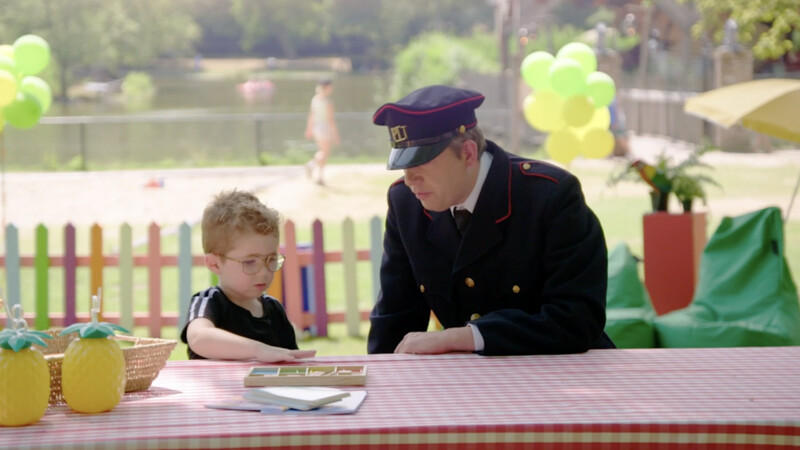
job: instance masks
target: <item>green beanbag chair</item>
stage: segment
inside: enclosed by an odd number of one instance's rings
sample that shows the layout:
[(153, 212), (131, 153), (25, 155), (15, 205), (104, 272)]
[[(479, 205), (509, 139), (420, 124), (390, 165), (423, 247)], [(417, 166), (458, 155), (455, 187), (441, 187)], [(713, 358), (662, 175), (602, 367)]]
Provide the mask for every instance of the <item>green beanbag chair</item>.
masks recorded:
[(800, 308), (797, 291), (784, 256), (783, 222), (778, 208), (771, 207), (733, 218), (725, 217), (707, 244), (701, 257), (698, 282), (693, 299), (689, 306), (655, 318), (657, 338), (661, 347), (719, 347), (800, 345)]
[(626, 243), (619, 243), (609, 254), (606, 322), (605, 331), (618, 348), (655, 348), (655, 332), (653, 324), (654, 311), (650, 302), (649, 296), (639, 276), (638, 261), (631, 253)]

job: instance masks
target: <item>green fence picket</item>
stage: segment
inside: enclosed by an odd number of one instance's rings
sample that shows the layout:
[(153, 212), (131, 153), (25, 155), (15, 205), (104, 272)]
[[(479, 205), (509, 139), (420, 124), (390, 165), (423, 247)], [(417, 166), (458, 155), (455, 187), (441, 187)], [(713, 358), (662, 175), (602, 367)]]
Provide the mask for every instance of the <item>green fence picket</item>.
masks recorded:
[(179, 270), (178, 303), (178, 329), (181, 331), (186, 322), (190, 299), (191, 295), (193, 294), (191, 284), (192, 262), (191, 235), (191, 228), (188, 223), (184, 222), (179, 226), (179, 245), (178, 264)]
[[(21, 304), (21, 297), (20, 264), (18, 228), (10, 223), (6, 228), (6, 253), (5, 258), (6, 280), (6, 285), (5, 300), (8, 304), (9, 308), (16, 304)], [(10, 320), (8, 326), (11, 326)]]
[(355, 245), (354, 226), (352, 219), (346, 217), (342, 227), (343, 238), (342, 245), (342, 261), (344, 273), (345, 287), (345, 318), (349, 336), (355, 337), (359, 336), (360, 316), (358, 305), (356, 266), (357, 257)]
[(34, 324), (35, 328), (39, 330), (49, 329), (50, 322), (48, 302), (49, 296), (49, 264), (48, 241), (48, 231), (46, 227), (40, 224), (36, 229), (36, 238), (35, 242), (36, 249), (34, 261), (35, 281), (35, 314)]

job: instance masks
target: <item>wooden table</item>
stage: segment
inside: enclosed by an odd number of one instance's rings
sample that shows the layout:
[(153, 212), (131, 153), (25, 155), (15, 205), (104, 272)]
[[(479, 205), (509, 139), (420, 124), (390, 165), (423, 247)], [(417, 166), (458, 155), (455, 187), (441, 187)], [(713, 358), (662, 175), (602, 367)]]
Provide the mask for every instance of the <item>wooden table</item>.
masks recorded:
[(750, 447), (787, 449), (800, 446), (800, 347), (758, 348), (596, 350), (576, 355), (508, 357), (484, 357), (468, 354), (432, 356), (384, 355), (314, 358), (302, 364), (367, 364), (369, 377), (365, 388), (369, 395), (357, 414), (334, 416), (281, 416), (203, 408), (206, 402), (225, 399), (244, 392), (243, 377), (254, 363), (198, 361), (170, 361), (148, 391), (128, 394), (112, 412), (92, 415), (73, 413), (65, 405), (51, 407), (41, 421), (29, 427), (0, 428), (0, 448), (250, 448), (272, 446), (303, 448), (528, 448), (534, 443), (546, 448), (646, 448), (680, 448), (693, 443), (693, 448)]

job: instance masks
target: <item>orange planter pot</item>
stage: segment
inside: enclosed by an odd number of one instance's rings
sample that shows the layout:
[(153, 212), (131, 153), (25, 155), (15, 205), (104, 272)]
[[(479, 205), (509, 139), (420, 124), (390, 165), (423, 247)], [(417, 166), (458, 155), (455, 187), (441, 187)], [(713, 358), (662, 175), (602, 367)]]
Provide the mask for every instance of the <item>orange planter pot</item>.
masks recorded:
[(706, 213), (696, 213), (672, 214), (663, 211), (644, 215), (643, 221), (644, 233), (644, 278), (655, 312), (659, 315), (688, 306), (692, 299), (699, 272), (700, 258), (706, 242)]

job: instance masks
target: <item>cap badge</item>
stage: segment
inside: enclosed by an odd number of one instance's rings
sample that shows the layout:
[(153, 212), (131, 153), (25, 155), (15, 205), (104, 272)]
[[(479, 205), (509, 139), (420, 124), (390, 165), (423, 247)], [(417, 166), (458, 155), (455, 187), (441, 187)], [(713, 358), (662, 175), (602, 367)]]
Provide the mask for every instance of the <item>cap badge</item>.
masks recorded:
[(399, 143), (408, 139), (407, 130), (407, 125), (399, 125), (394, 127), (390, 128), (392, 139), (395, 143)]

